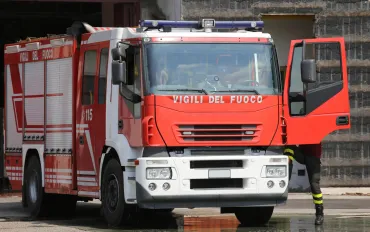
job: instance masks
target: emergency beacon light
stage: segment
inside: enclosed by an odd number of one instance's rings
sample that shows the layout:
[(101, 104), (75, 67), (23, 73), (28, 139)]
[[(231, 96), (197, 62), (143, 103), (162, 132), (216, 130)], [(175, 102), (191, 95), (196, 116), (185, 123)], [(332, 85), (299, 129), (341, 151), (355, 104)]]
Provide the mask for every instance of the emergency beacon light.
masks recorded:
[(216, 21), (213, 19), (204, 19), (200, 21), (180, 21), (158, 20), (144, 20), (140, 21), (140, 27), (153, 28), (184, 28), (201, 29), (205, 28), (226, 29), (234, 29), (257, 30), (261, 30), (264, 26), (264, 21)]

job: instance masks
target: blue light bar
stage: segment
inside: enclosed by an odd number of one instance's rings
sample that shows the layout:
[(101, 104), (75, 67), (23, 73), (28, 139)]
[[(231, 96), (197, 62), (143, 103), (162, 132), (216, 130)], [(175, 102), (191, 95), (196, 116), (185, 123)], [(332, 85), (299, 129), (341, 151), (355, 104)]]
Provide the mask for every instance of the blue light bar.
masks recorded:
[(262, 21), (216, 21), (216, 23), (215, 28), (222, 29), (232, 29), (236, 28), (251, 29), (258, 28), (262, 29), (264, 26), (264, 22)]
[[(202, 21), (178, 21), (158, 20), (144, 20), (140, 21), (140, 27), (155, 28), (161, 28), (165, 27), (174, 28), (185, 28), (202, 29)], [(264, 26), (264, 22), (262, 21), (215, 21), (215, 29), (250, 29), (262, 29)]]
[(199, 26), (199, 22), (197, 21), (177, 21), (159, 20), (144, 20), (140, 21), (140, 27), (157, 28), (169, 27), (174, 28), (198, 28)]

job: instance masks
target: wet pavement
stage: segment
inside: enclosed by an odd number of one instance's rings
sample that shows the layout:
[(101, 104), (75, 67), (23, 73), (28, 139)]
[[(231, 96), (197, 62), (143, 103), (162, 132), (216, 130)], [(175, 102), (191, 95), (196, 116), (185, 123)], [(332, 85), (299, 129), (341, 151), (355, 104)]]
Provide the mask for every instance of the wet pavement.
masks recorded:
[(34, 231), (40, 232), (45, 231), (49, 232), (80, 231), (168, 231), (210, 231), (214, 232), (255, 231), (295, 231), (299, 232), (318, 231), (370, 231), (370, 197), (361, 197), (330, 199), (326, 200), (327, 216), (326, 214), (324, 226), (316, 226), (313, 224), (314, 216), (314, 211), (312, 205), (312, 201), (307, 199), (290, 199), (287, 205), (277, 207), (269, 224), (263, 227), (255, 228), (246, 228), (240, 225), (236, 218), (232, 215), (220, 215), (218, 209), (208, 209), (192, 210), (182, 209), (176, 210), (171, 214), (163, 214), (147, 215), (136, 218), (135, 223), (121, 228), (114, 229), (108, 228), (100, 214), (100, 206), (97, 202), (89, 203), (78, 203), (76, 214), (74, 218), (68, 220), (61, 218), (55, 218), (46, 220), (34, 221), (27, 221), (20, 203), (20, 197), (8, 197), (6, 198), (0, 198), (0, 231)]

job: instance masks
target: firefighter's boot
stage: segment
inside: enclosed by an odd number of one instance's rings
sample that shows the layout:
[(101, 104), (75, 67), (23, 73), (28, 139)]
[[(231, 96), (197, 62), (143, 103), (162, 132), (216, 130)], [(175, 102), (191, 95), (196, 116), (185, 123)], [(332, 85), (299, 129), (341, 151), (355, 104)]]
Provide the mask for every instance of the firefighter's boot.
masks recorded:
[(315, 207), (316, 208), (316, 212), (315, 225), (322, 225), (324, 220), (324, 215), (323, 211), (324, 209), (323, 204), (316, 204)]

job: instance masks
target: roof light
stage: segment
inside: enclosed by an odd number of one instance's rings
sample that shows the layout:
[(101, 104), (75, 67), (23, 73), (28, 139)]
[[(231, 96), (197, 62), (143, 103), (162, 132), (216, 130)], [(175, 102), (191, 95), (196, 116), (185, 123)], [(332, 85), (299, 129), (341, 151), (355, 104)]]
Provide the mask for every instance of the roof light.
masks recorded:
[(225, 29), (243, 28), (244, 29), (262, 29), (264, 26), (264, 22), (262, 21), (216, 21), (216, 28)]
[(16, 53), (20, 51), (20, 45), (13, 45), (11, 46), (7, 46), (6, 49), (6, 53)]
[(26, 49), (26, 50), (30, 51), (31, 50), (38, 50), (40, 46), (40, 42), (36, 42), (32, 43), (29, 43), (25, 45)]
[(208, 28), (212, 27), (218, 29), (237, 29), (237, 28), (249, 30), (256, 29), (261, 29), (265, 26), (263, 21), (216, 21), (213, 19), (204, 19), (201, 21), (179, 21), (157, 20), (144, 20), (140, 21), (140, 27), (155, 28), (161, 28), (165, 27), (174, 28), (190, 28), (197, 29)]
[(202, 22), (202, 27), (205, 28), (210, 28), (215, 27), (215, 23), (216, 24), (214, 19), (203, 19)]
[(50, 41), (50, 42), (53, 47), (60, 46), (64, 45), (65, 41), (65, 40), (64, 38), (60, 38), (58, 39), (54, 39)]
[(197, 21), (177, 21), (159, 20), (142, 20), (144, 21), (140, 21), (140, 27), (159, 28), (165, 27), (180, 28), (199, 28), (199, 22)]

